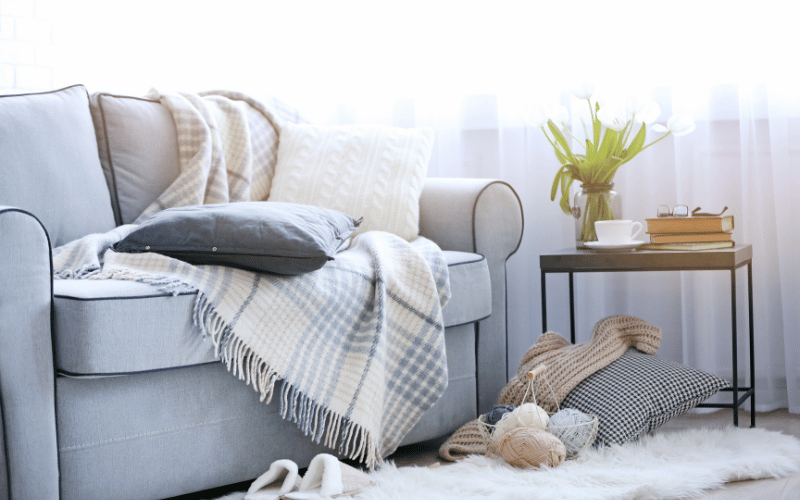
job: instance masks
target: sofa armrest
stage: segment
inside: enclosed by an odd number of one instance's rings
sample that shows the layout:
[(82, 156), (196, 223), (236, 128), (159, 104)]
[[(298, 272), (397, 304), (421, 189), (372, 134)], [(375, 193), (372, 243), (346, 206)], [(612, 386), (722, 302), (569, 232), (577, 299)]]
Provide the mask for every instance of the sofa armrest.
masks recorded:
[(420, 235), (437, 243), (442, 249), (478, 253), (486, 257), (492, 283), (492, 313), (490, 317), (479, 322), (477, 348), (478, 413), (485, 413), (496, 401), (508, 378), (506, 299), (506, 260), (519, 248), (523, 231), (523, 212), (519, 197), (510, 185), (502, 181), (487, 179), (454, 179), (428, 178), (425, 183), (420, 199)]
[(18, 208), (0, 206), (0, 319), (0, 407), (2, 426), (3, 460), (5, 467), (0, 472), (0, 484), (7, 488), (0, 495), (15, 500), (40, 499), (57, 500), (59, 496), (59, 479), (55, 411), (55, 387), (52, 339), (52, 258), (49, 238), (45, 229), (36, 217)]

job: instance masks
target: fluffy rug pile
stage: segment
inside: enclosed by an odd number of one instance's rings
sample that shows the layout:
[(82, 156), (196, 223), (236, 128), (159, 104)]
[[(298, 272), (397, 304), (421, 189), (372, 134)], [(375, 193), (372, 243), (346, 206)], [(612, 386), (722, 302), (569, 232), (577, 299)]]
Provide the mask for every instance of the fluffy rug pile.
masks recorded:
[[(724, 429), (694, 429), (682, 431), (667, 431), (645, 436), (634, 442), (584, 451), (578, 458), (551, 469), (522, 470), (510, 466), (501, 461), (474, 454), (455, 464), (436, 467), (397, 467), (389, 463), (369, 475), (376, 485), (351, 498), (359, 500), (453, 499), (470, 500), (527, 498), (531, 499), (630, 500), (637, 499), (660, 500), (690, 498), (731, 481), (785, 477), (800, 472), (800, 442), (797, 438), (766, 430), (729, 427)], [(242, 499), (243, 493), (226, 496), (227, 500)]]

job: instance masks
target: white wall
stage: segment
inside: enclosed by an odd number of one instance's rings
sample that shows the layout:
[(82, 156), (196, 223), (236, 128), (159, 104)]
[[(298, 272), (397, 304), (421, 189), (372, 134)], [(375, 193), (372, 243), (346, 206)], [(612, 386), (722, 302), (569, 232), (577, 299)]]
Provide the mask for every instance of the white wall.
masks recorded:
[(53, 24), (49, 16), (52, 9), (52, 0), (0, 0), (0, 93), (18, 93), (32, 91), (48, 90), (52, 88), (54, 69)]

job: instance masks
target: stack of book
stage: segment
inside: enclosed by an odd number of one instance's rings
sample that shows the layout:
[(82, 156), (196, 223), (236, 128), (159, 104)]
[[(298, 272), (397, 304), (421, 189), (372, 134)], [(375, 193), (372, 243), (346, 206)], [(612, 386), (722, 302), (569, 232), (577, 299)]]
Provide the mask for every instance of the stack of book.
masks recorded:
[(639, 247), (639, 249), (652, 250), (703, 250), (733, 247), (732, 233), (734, 226), (734, 220), (732, 215), (726, 216), (660, 217), (646, 220), (647, 226), (647, 232), (650, 236), (650, 242)]

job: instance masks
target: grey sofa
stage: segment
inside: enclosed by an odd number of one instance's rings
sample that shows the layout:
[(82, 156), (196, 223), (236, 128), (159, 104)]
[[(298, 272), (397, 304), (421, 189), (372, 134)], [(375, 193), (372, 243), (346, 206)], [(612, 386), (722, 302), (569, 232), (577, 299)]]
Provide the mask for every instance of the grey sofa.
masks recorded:
[[(288, 458), (305, 467), (316, 453), (331, 452), (304, 435), (294, 424), (278, 417), (278, 403), (261, 404), (257, 393), (231, 375), (215, 357), (211, 343), (199, 336), (192, 323), (193, 294), (167, 295), (146, 284), (124, 281), (52, 280), (52, 249), (80, 237), (128, 223), (174, 179), (178, 172), (175, 124), (160, 103), (140, 98), (89, 93), (82, 85), (39, 94), (0, 96), (0, 429), (0, 499), (22, 500), (160, 499), (253, 479), (277, 459)], [(493, 405), (507, 379), (506, 282), (505, 261), (519, 247), (523, 222), (520, 202), (510, 185), (496, 180), (427, 178), (420, 202), (420, 232), (447, 252), (453, 297), (444, 310), (449, 385), (444, 395), (404, 439), (405, 445), (445, 436)]]

